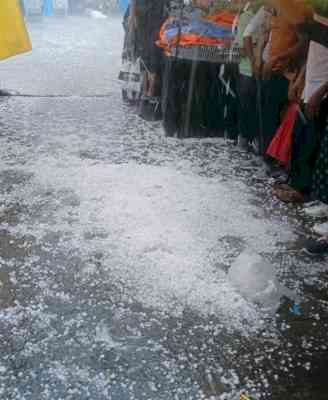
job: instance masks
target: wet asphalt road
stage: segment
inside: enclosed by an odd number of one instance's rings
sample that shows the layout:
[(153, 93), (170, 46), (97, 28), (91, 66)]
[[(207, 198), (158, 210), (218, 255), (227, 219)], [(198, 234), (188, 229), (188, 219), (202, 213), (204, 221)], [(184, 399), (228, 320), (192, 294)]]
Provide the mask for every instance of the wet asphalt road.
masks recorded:
[[(142, 122), (133, 110), (121, 104), (118, 76), (123, 33), (118, 19), (100, 20), (74, 17), (33, 22), (29, 25), (34, 45), (34, 53), (0, 63), (1, 86), (16, 95), (0, 100), (0, 131), (1, 152), (0, 203), (0, 398), (8, 400), (47, 400), (206, 399), (237, 400), (242, 389), (253, 393), (257, 399), (327, 400), (327, 272), (325, 260), (310, 260), (299, 254), (300, 242), (305, 231), (301, 210), (284, 207), (273, 200), (259, 161), (220, 140), (179, 140), (165, 138), (160, 125)], [(244, 250), (265, 256), (281, 285), (291, 290), (292, 296), (282, 298), (279, 305), (272, 302), (270, 311), (238, 290), (227, 278), (226, 271)], [(289, 310), (296, 298), (301, 307), (301, 315), (295, 315)], [(254, 277), (251, 271), (244, 281), (246, 287)]]

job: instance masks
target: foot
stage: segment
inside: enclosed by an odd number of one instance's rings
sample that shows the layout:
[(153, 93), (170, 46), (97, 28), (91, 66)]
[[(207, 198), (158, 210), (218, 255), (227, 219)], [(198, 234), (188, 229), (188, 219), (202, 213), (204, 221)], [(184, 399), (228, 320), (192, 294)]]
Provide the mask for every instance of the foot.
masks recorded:
[(304, 203), (306, 200), (305, 196), (300, 192), (294, 189), (286, 184), (283, 184), (279, 185), (275, 185), (273, 188), (273, 194), (280, 200), (286, 203)]

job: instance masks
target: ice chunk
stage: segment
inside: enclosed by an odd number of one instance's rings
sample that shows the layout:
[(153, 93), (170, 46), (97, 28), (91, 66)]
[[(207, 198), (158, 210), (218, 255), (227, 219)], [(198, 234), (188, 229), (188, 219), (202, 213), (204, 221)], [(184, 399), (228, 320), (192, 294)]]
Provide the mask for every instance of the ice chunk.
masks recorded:
[(259, 254), (246, 251), (241, 253), (232, 265), (228, 274), (230, 280), (240, 291), (247, 295), (259, 292), (265, 290), (268, 286), (269, 282), (272, 282), (275, 278), (274, 270), (271, 264), (265, 261)]
[(246, 298), (251, 301), (256, 302), (267, 308), (275, 309), (279, 304), (280, 299), (283, 295), (293, 299), (295, 297), (294, 293), (279, 283), (275, 274), (275, 269), (273, 265), (267, 261), (260, 255), (254, 252), (249, 251), (245, 251), (240, 254), (232, 265), (228, 273), (228, 278), (237, 290)]

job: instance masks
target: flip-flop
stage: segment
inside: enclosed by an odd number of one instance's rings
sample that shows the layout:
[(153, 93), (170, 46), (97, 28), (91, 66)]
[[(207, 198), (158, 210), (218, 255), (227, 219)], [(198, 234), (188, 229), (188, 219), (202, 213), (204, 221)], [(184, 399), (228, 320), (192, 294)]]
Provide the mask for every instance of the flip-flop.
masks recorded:
[(277, 198), (285, 203), (304, 203), (305, 201), (305, 196), (301, 193), (295, 190), (286, 190), (274, 189), (273, 192), (274, 194)]
[(293, 191), (296, 190), (292, 188), (292, 187), (285, 183), (277, 182), (275, 183), (274, 183), (272, 187), (273, 187), (274, 190)]

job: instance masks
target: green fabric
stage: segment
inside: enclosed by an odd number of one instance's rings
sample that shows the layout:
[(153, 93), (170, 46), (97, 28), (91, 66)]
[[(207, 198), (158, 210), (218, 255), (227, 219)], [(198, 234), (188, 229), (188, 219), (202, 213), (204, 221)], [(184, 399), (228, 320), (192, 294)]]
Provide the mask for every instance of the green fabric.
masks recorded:
[[(314, 120), (308, 121), (304, 124), (303, 120), (299, 116), (297, 119), (294, 127), (293, 136), (293, 154), (291, 166), (291, 186), (296, 189), (305, 193), (309, 193), (313, 187), (313, 178), (315, 178), (314, 187), (316, 194), (320, 196), (323, 200), (325, 189), (326, 191), (325, 181), (327, 172), (323, 161), (325, 158), (325, 153), (321, 153), (318, 160), (318, 152), (321, 141), (321, 146), (326, 144), (322, 139), (325, 131), (328, 112), (328, 100), (326, 97), (321, 104), (319, 114)], [(316, 176), (313, 176), (315, 168), (316, 166)], [(324, 185), (319, 190), (318, 185)]]
[[(245, 11), (240, 15), (238, 25), (237, 38), (237, 42), (240, 47), (243, 48), (243, 35), (248, 25), (251, 21), (255, 15), (252, 10), (248, 9), (250, 10)], [(239, 67), (240, 73), (243, 75), (251, 77), (252, 75), (252, 69), (251, 64), (248, 58), (244, 57), (243, 57), (240, 62)]]
[(328, 1), (326, 0), (307, 0), (307, 3), (312, 7), (315, 12), (316, 13), (322, 16), (327, 17), (328, 17)]
[(243, 11), (239, 18), (238, 24), (237, 35), (237, 41), (240, 47), (243, 47), (243, 36), (244, 32), (252, 19), (255, 15), (252, 10)]
[(242, 58), (239, 65), (239, 69), (241, 74), (250, 77), (252, 77), (252, 67), (249, 59), (245, 57), (243, 58)]
[(327, 204), (328, 204), (328, 131), (326, 130), (324, 134), (323, 140), (321, 141), (318, 159), (317, 160), (313, 180), (314, 192), (318, 199)]

